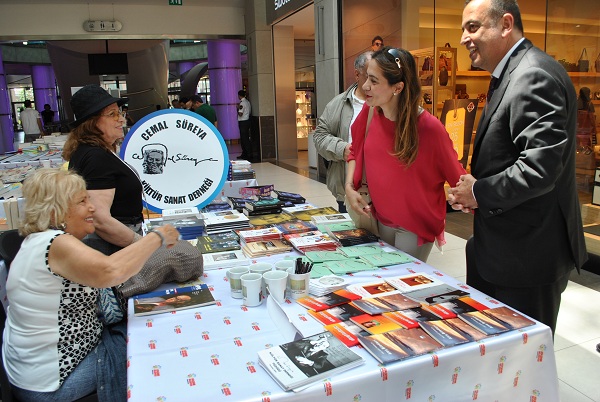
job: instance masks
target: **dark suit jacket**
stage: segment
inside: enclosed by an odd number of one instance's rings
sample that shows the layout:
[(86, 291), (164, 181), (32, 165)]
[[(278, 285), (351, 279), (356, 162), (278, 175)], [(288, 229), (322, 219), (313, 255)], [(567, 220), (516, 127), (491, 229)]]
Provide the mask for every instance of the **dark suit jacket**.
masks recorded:
[(512, 54), (497, 87), (479, 123), (475, 140), (470, 173), (478, 180), (473, 187), (479, 208), (475, 210), (474, 231), (476, 266), (482, 277), (489, 282), (505, 286), (530, 286), (550, 283), (574, 268), (579, 268), (587, 259), (578, 197), (575, 180), (575, 151), (577, 104), (575, 89), (564, 68), (528, 40), (524, 40)]

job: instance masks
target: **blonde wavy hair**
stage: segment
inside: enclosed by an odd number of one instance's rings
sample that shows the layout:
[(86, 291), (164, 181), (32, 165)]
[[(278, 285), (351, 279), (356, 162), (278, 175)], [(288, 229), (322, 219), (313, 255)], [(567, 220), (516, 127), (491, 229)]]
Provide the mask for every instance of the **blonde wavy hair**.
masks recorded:
[(24, 217), (19, 228), (19, 232), (22, 237), (33, 233), (42, 232), (50, 228), (54, 228), (63, 224), (73, 199), (77, 193), (86, 190), (86, 184), (83, 178), (73, 171), (49, 168), (39, 169), (24, 181), (22, 192), (25, 199)]

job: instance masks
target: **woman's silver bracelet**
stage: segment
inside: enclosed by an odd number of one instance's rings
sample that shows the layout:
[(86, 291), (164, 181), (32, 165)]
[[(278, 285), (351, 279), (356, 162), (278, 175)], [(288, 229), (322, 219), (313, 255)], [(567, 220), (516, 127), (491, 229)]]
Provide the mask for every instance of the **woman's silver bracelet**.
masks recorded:
[(154, 233), (158, 235), (161, 239), (162, 244), (160, 245), (165, 246), (166, 244), (166, 239), (164, 235), (159, 231), (155, 229), (150, 229), (149, 233)]

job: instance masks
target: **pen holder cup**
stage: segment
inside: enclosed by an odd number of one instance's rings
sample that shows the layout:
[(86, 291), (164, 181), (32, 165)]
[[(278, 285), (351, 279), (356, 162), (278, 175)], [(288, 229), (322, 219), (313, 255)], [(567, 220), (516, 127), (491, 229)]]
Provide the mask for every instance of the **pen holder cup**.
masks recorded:
[(310, 276), (310, 272), (301, 274), (294, 274), (294, 268), (290, 268), (288, 271), (288, 296), (292, 299), (297, 299), (308, 296), (309, 290)]

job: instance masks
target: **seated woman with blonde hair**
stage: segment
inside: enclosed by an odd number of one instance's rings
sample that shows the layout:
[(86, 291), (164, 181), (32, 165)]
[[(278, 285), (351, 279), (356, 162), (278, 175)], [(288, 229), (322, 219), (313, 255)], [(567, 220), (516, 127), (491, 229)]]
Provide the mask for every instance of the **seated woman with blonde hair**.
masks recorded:
[(56, 169), (40, 169), (24, 182), (25, 216), (19, 231), (25, 238), (19, 251), (11, 265), (6, 288), (9, 301), (3, 347), (3, 361), (14, 393), (20, 401), (72, 401), (97, 391), (99, 401), (126, 401), (126, 349), (124, 331), (116, 333), (114, 326), (104, 328), (97, 315), (98, 288), (106, 288), (122, 283), (138, 272), (152, 253), (162, 246), (171, 247), (178, 241), (179, 233), (171, 226), (160, 227), (138, 241), (109, 256), (87, 246), (80, 240), (94, 231), (94, 206), (90, 201), (83, 178), (73, 172)]

